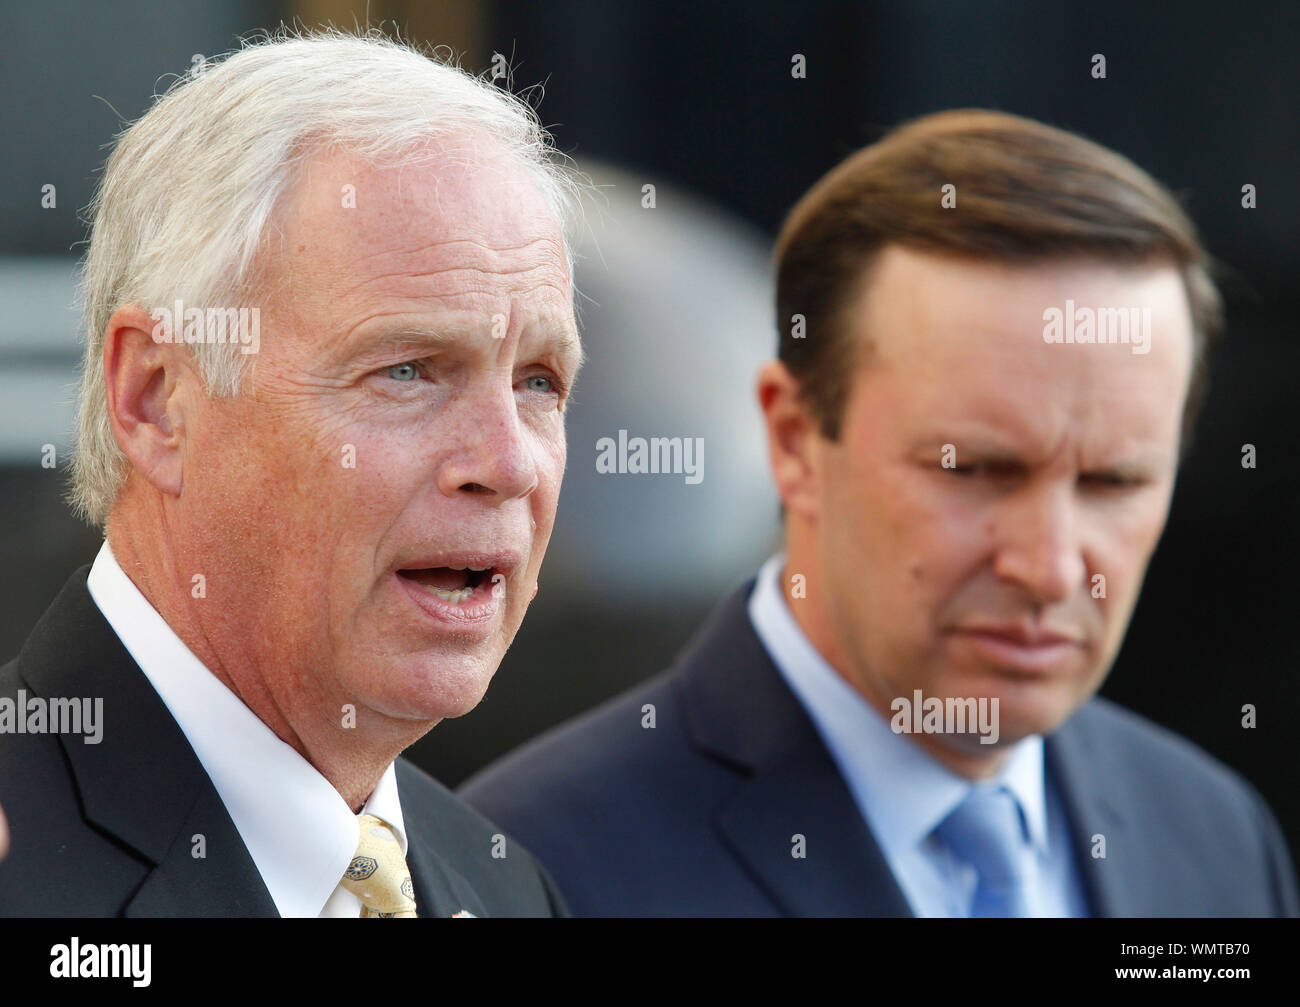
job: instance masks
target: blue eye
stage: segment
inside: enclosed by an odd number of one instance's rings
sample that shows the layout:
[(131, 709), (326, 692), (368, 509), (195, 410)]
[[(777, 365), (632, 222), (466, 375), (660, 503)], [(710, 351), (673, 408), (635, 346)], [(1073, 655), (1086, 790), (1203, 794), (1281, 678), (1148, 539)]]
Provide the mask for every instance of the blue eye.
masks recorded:
[(543, 375), (535, 375), (525, 379), (526, 383), (539, 382), (543, 382), (543, 387), (539, 387), (530, 384), (529, 386), (532, 390), (544, 393), (550, 393), (553, 389), (553, 383), (550, 378)]
[(405, 382), (415, 380), (419, 375), (419, 371), (415, 364), (411, 363), (404, 363), (390, 366), (386, 372), (389, 377), (400, 382)]

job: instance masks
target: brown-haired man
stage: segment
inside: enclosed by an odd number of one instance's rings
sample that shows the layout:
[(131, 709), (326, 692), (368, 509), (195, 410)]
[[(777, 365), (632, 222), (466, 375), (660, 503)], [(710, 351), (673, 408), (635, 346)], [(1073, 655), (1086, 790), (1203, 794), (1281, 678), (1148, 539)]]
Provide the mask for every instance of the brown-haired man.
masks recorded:
[(1192, 225), (1166, 191), (1128, 160), (1071, 134), (1007, 114), (963, 109), (918, 119), (850, 158), (818, 183), (790, 213), (776, 246), (779, 356), (758, 379), (774, 477), (785, 508), (785, 550), (717, 611), (671, 671), (526, 748), (471, 783), (462, 793), (540, 856), (578, 914), (1039, 916), (1296, 914), (1298, 897), (1287, 851), (1271, 812), (1248, 783), (1188, 743), (1094, 695), (1113, 663), (1167, 515), (1178, 464), (1202, 391), (1205, 348), (1220, 327), (1221, 305)]

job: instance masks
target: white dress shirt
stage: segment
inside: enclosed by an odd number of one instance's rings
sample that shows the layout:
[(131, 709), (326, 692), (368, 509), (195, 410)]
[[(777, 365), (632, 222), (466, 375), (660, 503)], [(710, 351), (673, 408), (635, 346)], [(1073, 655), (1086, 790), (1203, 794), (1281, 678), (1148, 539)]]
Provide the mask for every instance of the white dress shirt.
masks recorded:
[[(106, 540), (93, 563), (87, 582), (91, 597), (177, 722), (214, 785), (282, 917), (359, 918), (361, 902), (339, 884), (360, 842), (358, 821), (336, 789), (292, 747), (282, 741), (190, 651), (119, 566)], [(361, 813), (377, 816), (393, 828), (405, 857), (408, 848), (393, 764), (388, 766)]]
[[(944, 766), (911, 738), (894, 732), (886, 719), (840, 676), (814, 647), (793, 617), (779, 582), (786, 557), (778, 553), (762, 566), (748, 604), (749, 616), (760, 641), (819, 732), (914, 914), (923, 917), (968, 917), (979, 880), (974, 870), (931, 834), (964, 797), (972, 784)], [(1045, 784), (1042, 737), (1034, 735), (1014, 745), (993, 783), (1009, 788), (1021, 807), (1028, 833), (1019, 854), (1029, 882), (1029, 903), (1035, 916), (1087, 916), (1087, 905), (1066, 833), (1068, 822), (1054, 787)]]

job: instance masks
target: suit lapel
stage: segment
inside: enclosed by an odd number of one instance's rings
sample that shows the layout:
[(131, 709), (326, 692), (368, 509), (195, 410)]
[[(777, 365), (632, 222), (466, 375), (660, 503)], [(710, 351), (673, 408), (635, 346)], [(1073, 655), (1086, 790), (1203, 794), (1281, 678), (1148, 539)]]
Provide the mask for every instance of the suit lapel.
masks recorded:
[[(1045, 770), (1058, 787), (1069, 824), (1069, 840), (1094, 916), (1127, 917), (1149, 914), (1160, 901), (1153, 887), (1160, 883), (1154, 871), (1141, 869), (1140, 859), (1131, 854), (1143, 846), (1120, 808), (1126, 805), (1124, 790), (1131, 769), (1113, 764), (1112, 746), (1103, 738), (1089, 737), (1085, 707), (1044, 740)], [(1092, 850), (1101, 848), (1096, 837), (1104, 837), (1107, 857), (1095, 857)]]
[(85, 744), (79, 736), (59, 736), (89, 824), (116, 838), (154, 868), (126, 906), (127, 915), (277, 915), (276, 909), (226, 809), (184, 735), (149, 682), (94, 604), (85, 585), (89, 567), (78, 569), (34, 629), (19, 656), (19, 674), (35, 693), (49, 697), (103, 698), (103, 734), (99, 744)]
[[(719, 815), (716, 821), (731, 848), (755, 875), (784, 914), (795, 916), (911, 916), (911, 911), (879, 849), (837, 771), (819, 740), (802, 745), (755, 777)], [(795, 841), (801, 841), (803, 858), (794, 857)]]
[[(445, 918), (466, 910), (478, 917), (485, 917), (487, 913), (472, 885), (445, 860), (427, 840), (428, 829), (408, 829), (407, 864), (415, 891), (417, 916), (424, 918)], [(407, 782), (411, 769), (405, 759), (399, 757), (395, 766), (399, 795), (408, 823), (414, 820), (417, 803), (408, 799), (409, 787)]]
[(431, 846), (417, 838), (412, 838), (408, 835), (407, 863), (416, 893), (417, 916), (424, 918), (448, 918), (461, 911), (468, 911), (478, 918), (488, 915), (471, 885), (444, 860)]
[[(215, 790), (210, 785), (201, 789), (193, 805), (184, 817), (173, 844), (127, 905), (125, 915), (129, 917), (193, 916), (228, 917), (278, 917), (278, 912), (254, 864)], [(206, 858), (195, 857), (196, 839), (203, 836)]]
[[(815, 728), (754, 633), (746, 608), (752, 582), (724, 602), (685, 656), (680, 683), (689, 732), (696, 747), (750, 777), (733, 800), (718, 812), (715, 822), (727, 845), (782, 912), (792, 915), (910, 916), (910, 909), (848, 789)], [(796, 837), (803, 836), (805, 858), (794, 857)]]

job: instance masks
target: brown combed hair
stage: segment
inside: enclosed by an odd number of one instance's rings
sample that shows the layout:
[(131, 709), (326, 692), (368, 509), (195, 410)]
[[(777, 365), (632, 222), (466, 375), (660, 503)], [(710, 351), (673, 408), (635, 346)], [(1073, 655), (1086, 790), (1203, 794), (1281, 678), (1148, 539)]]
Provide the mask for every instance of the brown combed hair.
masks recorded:
[[(1123, 263), (1165, 261), (1179, 269), (1187, 292), (1193, 327), (1193, 368), (1181, 439), (1185, 450), (1205, 392), (1208, 349), (1223, 327), (1223, 301), (1212, 275), (1217, 267), (1201, 245), (1194, 225), (1170, 192), (1133, 162), (1083, 137), (1025, 118), (991, 110), (962, 109), (934, 113), (904, 124), (842, 162), (804, 195), (785, 219), (775, 250), (778, 355), (801, 385), (801, 393), (827, 439), (837, 440), (855, 369), (867, 358), (866, 347), (852, 345), (841, 316), (880, 252), (892, 243), (917, 250), (1018, 265), (1081, 258)], [(956, 208), (941, 208), (941, 190), (947, 183), (956, 186)], [(805, 316), (804, 338), (794, 338), (791, 321), (796, 313)]]

